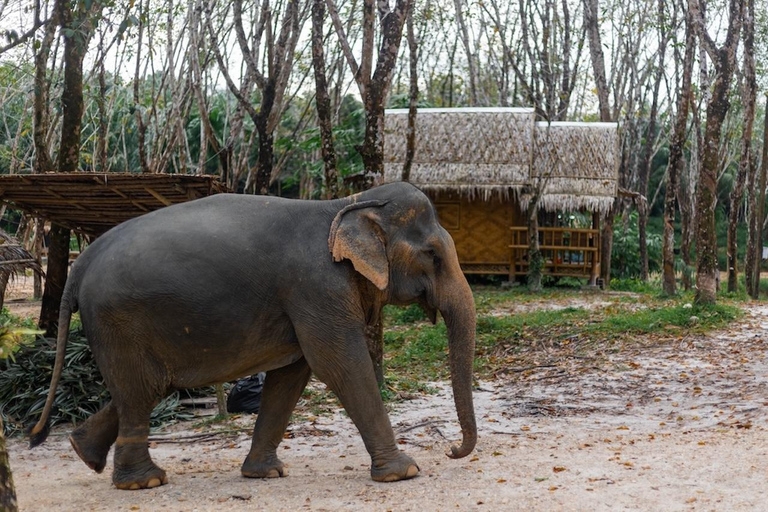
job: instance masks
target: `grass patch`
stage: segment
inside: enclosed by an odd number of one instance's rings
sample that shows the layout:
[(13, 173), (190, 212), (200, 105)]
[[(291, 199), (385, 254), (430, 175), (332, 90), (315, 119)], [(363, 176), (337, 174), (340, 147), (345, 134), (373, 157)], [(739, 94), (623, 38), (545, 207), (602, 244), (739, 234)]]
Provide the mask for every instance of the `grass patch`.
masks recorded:
[(736, 306), (729, 304), (719, 304), (704, 306), (678, 303), (670, 306), (643, 309), (630, 313), (608, 315), (600, 322), (592, 325), (586, 332), (597, 335), (601, 334), (612, 337), (622, 337), (633, 334), (671, 334), (684, 327), (687, 332), (704, 332), (722, 327), (742, 316), (742, 311)]
[[(512, 366), (521, 367), (538, 364), (542, 358), (558, 358), (558, 350), (567, 350), (570, 357), (588, 357), (605, 350), (616, 351), (626, 344), (635, 344), (678, 336), (682, 333), (702, 333), (724, 327), (742, 316), (742, 310), (732, 301), (722, 300), (714, 306), (695, 306), (690, 293), (674, 298), (662, 298), (657, 289), (631, 296), (600, 297), (601, 307), (567, 307), (568, 300), (578, 298), (583, 305), (584, 293), (558, 290), (534, 296), (523, 290), (503, 290), (483, 288), (474, 291), (478, 311), (475, 368), (476, 377), (488, 378)], [(426, 382), (446, 380), (450, 377), (447, 346), (447, 330), (442, 322), (434, 326), (419, 320), (408, 323), (406, 314), (390, 314), (385, 325), (385, 370), (388, 390), (383, 391), (384, 398), (391, 399), (400, 392), (430, 393)], [(498, 310), (513, 307), (533, 300), (559, 302), (566, 306), (557, 309), (539, 310), (499, 315)]]

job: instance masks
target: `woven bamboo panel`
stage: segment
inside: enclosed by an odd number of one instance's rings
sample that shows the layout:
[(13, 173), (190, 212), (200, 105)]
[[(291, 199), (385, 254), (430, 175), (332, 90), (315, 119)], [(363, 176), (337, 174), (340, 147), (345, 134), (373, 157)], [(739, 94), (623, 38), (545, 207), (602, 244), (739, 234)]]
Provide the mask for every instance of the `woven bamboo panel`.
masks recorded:
[(430, 193), (436, 208), (441, 223), (454, 239), (459, 260), (463, 264), (505, 265), (509, 263), (510, 255), (508, 246), (510, 242), (510, 227), (515, 219), (514, 211), (516, 207), (512, 202), (494, 198), (488, 201), (473, 201), (466, 197), (458, 194), (436, 194)]

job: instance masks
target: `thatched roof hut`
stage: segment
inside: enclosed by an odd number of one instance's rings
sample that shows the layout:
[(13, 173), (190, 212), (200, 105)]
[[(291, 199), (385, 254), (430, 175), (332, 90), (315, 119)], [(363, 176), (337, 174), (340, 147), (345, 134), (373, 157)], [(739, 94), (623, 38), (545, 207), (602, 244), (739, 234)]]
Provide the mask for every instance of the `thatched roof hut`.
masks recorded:
[[(526, 257), (522, 242), (525, 238), (525, 211), (534, 192), (539, 198), (539, 209), (545, 212), (584, 211), (603, 216), (610, 211), (618, 189), (619, 143), (617, 125), (613, 123), (536, 122), (534, 110), (525, 108), (418, 109), (415, 128), (416, 148), (409, 180), (432, 197), (444, 226), (454, 236), (462, 265), (466, 272), (522, 274)], [(407, 109), (386, 110), (385, 125), (385, 161), (382, 182), (400, 181), (406, 157)], [(597, 262), (597, 226), (574, 235), (561, 229), (542, 242), (556, 248), (581, 244), (586, 248), (579, 258), (564, 258), (578, 260), (578, 272), (570, 272), (565, 264), (552, 270), (554, 274), (589, 276)], [(551, 256), (554, 265), (564, 257), (553, 249)]]
[[(527, 108), (437, 108), (418, 110), (416, 128), (416, 150), (409, 180), (423, 190), (436, 192), (450, 191), (487, 199), (494, 193), (508, 199), (510, 194), (521, 194), (540, 177), (547, 182), (540, 206), (548, 211), (581, 210), (607, 212), (617, 194), (619, 153), (617, 123), (535, 122), (534, 110)], [(407, 109), (388, 109), (386, 113), (384, 182), (400, 181), (406, 154)]]

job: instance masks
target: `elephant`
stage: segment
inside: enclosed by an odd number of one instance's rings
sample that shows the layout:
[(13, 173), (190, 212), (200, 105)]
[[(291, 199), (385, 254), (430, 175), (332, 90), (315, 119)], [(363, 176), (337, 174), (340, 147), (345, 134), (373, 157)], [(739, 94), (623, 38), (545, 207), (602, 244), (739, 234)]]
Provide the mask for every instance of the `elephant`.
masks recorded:
[(467, 456), (476, 446), (477, 432), (472, 395), (476, 318), (472, 292), (461, 270), (453, 240), (440, 223), (430, 199), (413, 185), (398, 181), (341, 199), (317, 201), (233, 194), (219, 194), (163, 208), (119, 224), (95, 240), (73, 263), (61, 303), (56, 356), (49, 393), (40, 419), (29, 432), (31, 448), (45, 441), (55, 391), (61, 374), (72, 312), (78, 311), (96, 364), (110, 393), (110, 402), (72, 431), (69, 439), (77, 455), (95, 472), (103, 472), (111, 445), (115, 445), (112, 481), (118, 489), (152, 488), (167, 483), (167, 474), (151, 460), (148, 449), (149, 419), (155, 404), (175, 390), (225, 382), (266, 371), (261, 410), (254, 425), (251, 448), (240, 470), (244, 477), (265, 478), (287, 475), (276, 451), (301, 394), (313, 374), (333, 391), (360, 433), (371, 460), (371, 478), (376, 481), (396, 481), (414, 477), (421, 471), (415, 461), (399, 449), (378, 387), (366, 341), (365, 329), (377, 323), (383, 304), (420, 304), (434, 324), (439, 310), (447, 325), (450, 378), (463, 439), (446, 454), (454, 459)]

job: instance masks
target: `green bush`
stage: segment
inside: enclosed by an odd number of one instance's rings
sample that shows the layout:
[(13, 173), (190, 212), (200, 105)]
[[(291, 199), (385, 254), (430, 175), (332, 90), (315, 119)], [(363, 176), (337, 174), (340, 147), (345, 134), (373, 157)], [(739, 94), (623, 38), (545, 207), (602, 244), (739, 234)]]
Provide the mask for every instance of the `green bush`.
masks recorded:
[[(626, 222), (620, 217), (616, 218), (614, 226), (613, 248), (611, 258), (611, 276), (617, 278), (635, 278), (641, 276), (641, 267), (639, 243), (639, 236), (637, 222), (637, 212), (632, 212)], [(649, 272), (660, 271), (662, 258), (662, 238), (660, 234), (647, 231), (646, 235), (649, 264)]]
[[(0, 361), (0, 410), (8, 433), (18, 432), (38, 419), (44, 406), (50, 385), (56, 350), (55, 340), (39, 336), (33, 343), (22, 346), (14, 355), (14, 360)], [(50, 424), (66, 422), (76, 423), (82, 421), (101, 408), (109, 399), (109, 393), (96, 366), (84, 335), (79, 328), (70, 333), (61, 379), (57, 388)], [(179, 393), (175, 392), (160, 403), (153, 412), (151, 421), (154, 426), (173, 420), (192, 418), (190, 413), (183, 411), (179, 403)]]

